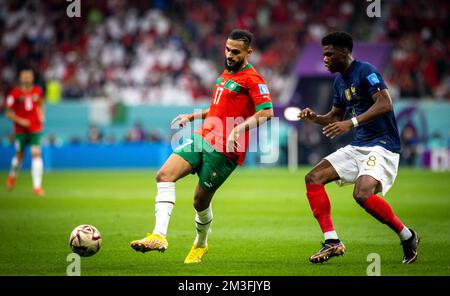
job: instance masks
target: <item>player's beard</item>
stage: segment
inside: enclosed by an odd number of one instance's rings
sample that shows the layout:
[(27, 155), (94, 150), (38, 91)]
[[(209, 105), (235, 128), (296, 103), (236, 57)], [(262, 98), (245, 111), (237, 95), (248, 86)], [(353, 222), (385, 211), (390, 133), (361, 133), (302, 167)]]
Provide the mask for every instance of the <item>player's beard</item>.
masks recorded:
[(20, 84), (20, 88), (23, 89), (27, 90), (32, 88), (33, 86), (33, 82), (28, 82), (29, 81), (25, 82), (21, 82)]
[(227, 58), (225, 58), (224, 61), (225, 67), (228, 71), (235, 72), (241, 69), (244, 62), (244, 59), (241, 60), (236, 62), (233, 66), (229, 66), (227, 63)]

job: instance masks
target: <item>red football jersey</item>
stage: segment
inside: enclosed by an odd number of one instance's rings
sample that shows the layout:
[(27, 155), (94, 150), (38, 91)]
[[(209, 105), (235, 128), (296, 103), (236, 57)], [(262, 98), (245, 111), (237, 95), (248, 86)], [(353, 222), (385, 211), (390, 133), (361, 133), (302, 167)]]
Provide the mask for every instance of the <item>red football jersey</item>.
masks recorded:
[(21, 88), (17, 87), (13, 88), (6, 100), (6, 104), (7, 108), (11, 109), (19, 117), (24, 118), (30, 121), (30, 126), (27, 128), (15, 123), (14, 125), (15, 133), (17, 134), (32, 133), (36, 133), (42, 131), (43, 126), (41, 121), (39, 117), (38, 108), (40, 104), (43, 104), (43, 93), (42, 89), (38, 86), (34, 86), (29, 92), (24, 92)]
[(216, 85), (213, 93), (209, 112), (201, 128), (198, 132), (203, 138), (214, 146), (217, 150), (233, 160), (241, 166), (244, 162), (249, 142), (249, 131), (245, 132), (245, 136), (241, 134), (238, 140), (240, 147), (235, 151), (226, 151), (226, 144), (227, 137), (235, 126), (243, 122), (258, 111), (267, 108), (272, 108), (272, 103), (267, 85), (264, 80), (256, 71), (251, 64), (247, 64), (244, 68), (236, 72), (230, 72), (226, 70), (222, 73), (216, 81)]

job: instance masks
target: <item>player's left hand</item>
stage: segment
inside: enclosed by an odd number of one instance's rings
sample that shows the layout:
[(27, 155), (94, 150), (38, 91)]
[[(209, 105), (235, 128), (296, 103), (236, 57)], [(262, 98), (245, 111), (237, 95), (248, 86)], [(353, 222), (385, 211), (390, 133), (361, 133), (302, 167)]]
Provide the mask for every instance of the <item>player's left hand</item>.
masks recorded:
[(344, 121), (340, 121), (329, 124), (328, 125), (324, 127), (322, 131), (325, 136), (331, 139), (333, 139), (342, 134), (346, 133), (352, 128), (353, 124), (351, 120), (348, 120)]
[(238, 143), (239, 135), (239, 134), (236, 129), (233, 129), (229, 136), (228, 135), (226, 146), (227, 152), (231, 152), (236, 151), (240, 148), (240, 144)]

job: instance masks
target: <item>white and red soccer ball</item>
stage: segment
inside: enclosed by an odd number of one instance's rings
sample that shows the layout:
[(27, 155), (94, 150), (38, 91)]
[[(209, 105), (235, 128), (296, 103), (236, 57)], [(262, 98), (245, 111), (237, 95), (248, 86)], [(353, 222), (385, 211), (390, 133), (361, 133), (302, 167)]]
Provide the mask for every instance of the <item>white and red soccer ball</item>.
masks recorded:
[(69, 239), (69, 243), (71, 248), (73, 252), (83, 257), (88, 257), (93, 255), (98, 252), (101, 247), (102, 240), (100, 232), (93, 226), (85, 224), (86, 225), (80, 225), (75, 228), (72, 232)]

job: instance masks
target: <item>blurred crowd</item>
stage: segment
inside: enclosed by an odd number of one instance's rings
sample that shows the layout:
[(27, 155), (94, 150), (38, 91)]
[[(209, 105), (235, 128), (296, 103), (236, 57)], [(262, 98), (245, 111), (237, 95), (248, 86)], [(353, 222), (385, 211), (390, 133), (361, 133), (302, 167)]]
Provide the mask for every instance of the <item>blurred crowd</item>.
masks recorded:
[(385, 74), (394, 94), (406, 97), (435, 97), (450, 98), (449, 52), (448, 0), (415, 1), (382, 1), (382, 18), (369, 18), (366, 14), (367, 2), (355, 0), (299, 1), (277, 0), (251, 0), (247, 1), (229, 0), (208, 1), (180, 0), (101, 0), (93, 1), (81, 0), (81, 17), (69, 18), (65, 12), (70, 2), (58, 0), (32, 1), (0, 1), (0, 95), (4, 95), (15, 80), (16, 69), (29, 64), (38, 72), (38, 81), (47, 89), (47, 95), (69, 99), (104, 97), (129, 104), (154, 103), (171, 105), (186, 104), (209, 99), (212, 86), (217, 76), (223, 69), (223, 49), (226, 36), (235, 27), (250, 29), (255, 35), (255, 52), (250, 61), (266, 79), (276, 103), (288, 86), (291, 70), (302, 47), (307, 42), (318, 41), (330, 30), (347, 30), (359, 41), (391, 41), (393, 48)]
[[(118, 139), (112, 134), (105, 136), (101, 129), (94, 124), (90, 125), (87, 135), (86, 142), (90, 144), (99, 144), (134, 143), (152, 143), (167, 142), (167, 140), (162, 137), (158, 131), (154, 130), (146, 130), (140, 122), (136, 122), (132, 128), (124, 135), (123, 139)], [(83, 139), (79, 139), (75, 137), (72, 137), (69, 142), (71, 144), (75, 144), (84, 142)]]
[(383, 38), (393, 42), (393, 50), (385, 73), (391, 83), (391, 88), (397, 89), (397, 95), (404, 97), (430, 97), (450, 99), (450, 62), (449, 58), (450, 50), (450, 23), (449, 18), (450, 2), (446, 1), (395, 1), (389, 8), (389, 16), (384, 25), (385, 30)]
[[(90, 124), (84, 136), (72, 135), (66, 139), (54, 133), (50, 132), (43, 135), (42, 142), (43, 145), (48, 146), (79, 145), (83, 144), (96, 145), (134, 144), (151, 143), (169, 143), (170, 139), (162, 135), (158, 130), (150, 129), (146, 129), (140, 122), (136, 122), (133, 126), (122, 135), (122, 138), (115, 133), (110, 132), (106, 132), (100, 127), (95, 124)], [(15, 138), (14, 133), (10, 133), (3, 139), (0, 138), (0, 145), (13, 146)]]

